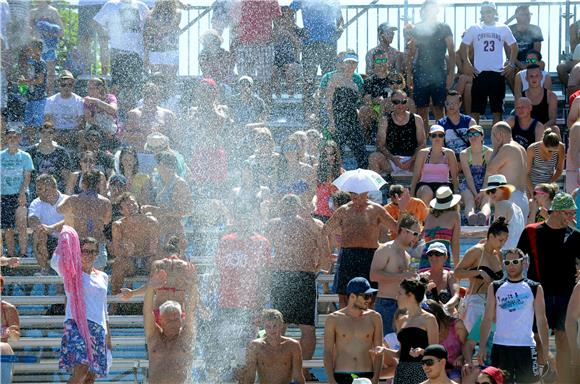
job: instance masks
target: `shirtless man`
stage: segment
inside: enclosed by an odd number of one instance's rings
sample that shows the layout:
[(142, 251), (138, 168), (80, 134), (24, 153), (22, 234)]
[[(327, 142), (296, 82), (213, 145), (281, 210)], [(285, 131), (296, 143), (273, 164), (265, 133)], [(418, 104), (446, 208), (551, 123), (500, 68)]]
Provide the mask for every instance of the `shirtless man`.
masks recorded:
[(139, 271), (149, 276), (149, 267), (158, 254), (159, 230), (159, 225), (157, 219), (153, 216), (141, 213), (139, 205), (134, 196), (125, 191), (118, 200), (123, 218), (112, 223), (112, 248), (115, 259), (112, 270), (111, 283), (113, 294), (117, 294), (122, 286), (125, 278), (133, 276)]
[[(94, 265), (98, 268), (103, 268), (106, 264), (107, 260), (106, 247), (107, 240), (104, 234), (104, 227), (111, 222), (112, 216), (112, 205), (109, 199), (97, 193), (101, 179), (101, 172), (94, 170), (83, 173), (81, 186), (82, 192), (77, 195), (70, 196), (62, 201), (57, 207), (57, 213), (64, 215), (64, 224), (70, 226), (75, 229), (80, 238), (87, 237), (94, 237), (99, 243), (99, 254)], [(58, 225), (56, 224), (50, 228), (57, 229)]]
[(173, 112), (158, 105), (160, 100), (160, 92), (156, 84), (148, 83), (143, 86), (143, 105), (133, 109), (127, 113), (127, 122), (124, 128), (123, 135), (124, 140), (139, 151), (143, 150), (148, 135), (154, 132), (159, 132), (169, 137), (174, 136), (174, 131), (176, 124), (176, 117)]
[(347, 305), (347, 297), (346, 286), (351, 279), (359, 276), (368, 279), (370, 274), (370, 268), (375, 251), (379, 245), (378, 241), (382, 224), (386, 226), (392, 232), (397, 230), (397, 222), (387, 212), (383, 207), (368, 200), (368, 192), (355, 193), (351, 191), (346, 191), (351, 193), (351, 201), (337, 209), (325, 225), (323, 230), (324, 236), (328, 238), (332, 233), (342, 233), (342, 242), (339, 257), (339, 268), (337, 272), (337, 279), (336, 291), (339, 295), (341, 309)]
[(324, 364), (329, 384), (349, 384), (353, 382), (352, 373), (361, 378), (370, 378), (373, 384), (378, 384), (380, 369), (382, 365), (381, 356), (374, 353), (376, 347), (381, 347), (383, 334), (380, 314), (368, 308), (372, 297), (377, 290), (372, 288), (368, 280), (362, 277), (356, 277), (349, 281), (346, 290), (348, 294), (348, 306), (330, 314), (325, 324), (324, 339)]
[(169, 234), (175, 234), (180, 237), (182, 242), (181, 246), (184, 247), (182, 217), (190, 214), (193, 210), (193, 202), (191, 193), (187, 184), (184, 180), (176, 174), (177, 168), (177, 157), (171, 152), (165, 151), (160, 153), (156, 154), (157, 168), (161, 181), (161, 188), (156, 197), (156, 206), (146, 205), (141, 207), (142, 212), (151, 214), (158, 219), (161, 231), (160, 236), (162, 243), (166, 241)]
[(469, 279), (469, 290), (464, 299), (465, 310), (463, 314), (462, 319), (468, 331), (470, 331), (479, 318), (483, 317), (485, 306), (487, 288), (492, 281), (501, 279), (503, 275), (500, 250), (508, 239), (508, 225), (504, 218), (498, 218), (489, 227), (486, 240), (479, 243), (469, 249), (454, 270), (454, 274), (457, 280), (464, 279)]
[[(493, 125), (491, 134), (492, 136), (492, 144), (494, 149), (493, 156), (487, 166), (483, 188), (487, 187), (487, 181), (490, 175), (501, 174), (505, 176), (507, 183), (515, 186), (516, 190), (512, 192), (510, 200), (521, 208), (524, 217), (528, 217), (529, 211), (529, 207), (528, 198), (526, 194), (527, 186), (527, 154), (524, 148), (512, 139), (512, 131), (508, 123), (501, 121)], [(483, 195), (486, 192), (479, 192)]]
[[(144, 327), (149, 359), (149, 373), (148, 382), (152, 384), (169, 384), (191, 382), (191, 377), (194, 354), (194, 347), (196, 330), (195, 323), (195, 315), (191, 310), (194, 306), (197, 296), (194, 284), (195, 280), (195, 269), (192, 264), (188, 264), (184, 273), (189, 278), (184, 278), (184, 305), (172, 300), (165, 301), (159, 308), (159, 316), (157, 322), (154, 312), (154, 290), (159, 289), (168, 284), (167, 280), (168, 274), (164, 271), (156, 271), (152, 276), (147, 286), (143, 307)], [(187, 316), (183, 317), (183, 310), (187, 310)]]
[(410, 256), (406, 250), (415, 242), (417, 241), (421, 232), (420, 226), (416, 218), (410, 215), (404, 215), (399, 222), (398, 234), (395, 240), (380, 245), (374, 255), (370, 270), (370, 280), (378, 283), (378, 292), (375, 304), (375, 310), (382, 315), (383, 335), (394, 332), (393, 325), (393, 317), (398, 308), (396, 296), (397, 297), (401, 280), (416, 277), (416, 272), (410, 270), (409, 266), (410, 262)]
[(277, 257), (273, 258), (271, 294), (272, 307), (279, 310), (282, 314), (286, 324), (298, 324), (301, 331), (301, 346), (303, 359), (308, 360), (312, 358), (316, 346), (315, 323), (317, 294), (316, 289), (316, 274), (319, 269), (322, 254), (328, 246), (322, 247), (323, 238), (322, 233), (316, 225), (309, 217), (305, 220), (301, 215), (302, 206), (299, 196), (288, 194), (282, 198), (280, 206), (281, 217), (273, 219), (269, 222), (265, 232), (267, 238), (276, 252)]
[(263, 311), (262, 320), (264, 324), (265, 336), (254, 340), (248, 346), (246, 369), (242, 384), (254, 384), (257, 371), (258, 375), (258, 382), (265, 384), (285, 384), (289, 383), (304, 384), (305, 380), (302, 371), (302, 355), (300, 344), (296, 341), (290, 338), (282, 336), (285, 331), (285, 326), (282, 314), (278, 311), (273, 309)]
[[(580, 166), (580, 122), (576, 122), (570, 126), (568, 137), (569, 135), (569, 145), (567, 153), (566, 170), (566, 192), (571, 194), (574, 190), (580, 186), (580, 176), (579, 172)], [(576, 99), (574, 103), (576, 104)]]

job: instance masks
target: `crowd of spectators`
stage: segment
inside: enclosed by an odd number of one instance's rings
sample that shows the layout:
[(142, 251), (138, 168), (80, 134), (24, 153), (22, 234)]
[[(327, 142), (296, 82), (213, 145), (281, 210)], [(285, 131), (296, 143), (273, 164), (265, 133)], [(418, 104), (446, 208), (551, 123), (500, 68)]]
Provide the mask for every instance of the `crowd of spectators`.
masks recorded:
[[(558, 375), (560, 382), (570, 383), (579, 364), (577, 267), (580, 233), (576, 221), (580, 166), (580, 66), (575, 59), (557, 68), (571, 111), (564, 125), (558, 119), (558, 99), (542, 58), (542, 31), (530, 23), (529, 6), (517, 6), (515, 25), (500, 24), (495, 2), (480, 3), (481, 22), (466, 28), (458, 49), (450, 26), (439, 21), (439, 3), (428, 0), (420, 7), (421, 21), (400, 31), (386, 20), (377, 27), (377, 45), (366, 54), (366, 74), (358, 74), (359, 58), (355, 50), (336, 51), (345, 26), (338, 0), (295, 0), (282, 8), (276, 0), (217, 0), (212, 7), (211, 29), (200, 36), (199, 78), (183, 79), (178, 76), (180, 27), (185, 3), (178, 0), (80, 0), (78, 6), (78, 47), (64, 47), (65, 28), (56, 3), (0, 0), (2, 147), (0, 154), (2, 266), (17, 267), (21, 258), (36, 257), (39, 276), (61, 275), (67, 300), (59, 367), (71, 374), (71, 382), (90, 382), (107, 375), (112, 345), (108, 314), (123, 314), (122, 306), (107, 304), (107, 291), (124, 300), (144, 294), (143, 313), (151, 382), (185, 382), (190, 379), (198, 319), (214, 325), (210, 335), (224, 352), (218, 357), (208, 352), (208, 379), (254, 383), (300, 382), (316, 379), (302, 361), (312, 359), (316, 347), (317, 275), (336, 272), (333, 288), (340, 301), (325, 323), (324, 366), (330, 383), (349, 383), (364, 377), (377, 384), (380, 377), (394, 377), (394, 383), (470, 383), (537, 382), (542, 375)], [(279, 138), (267, 123), (277, 103), (284, 99), (302, 100), (305, 128)], [(354, 188), (340, 191), (332, 182), (346, 173), (346, 158), (386, 179), (385, 187), (374, 190)], [(219, 287), (219, 302), (211, 310), (198, 290), (196, 269), (189, 259), (210, 255)], [(7, 342), (21, 336), (16, 308), (2, 301), (2, 355), (13, 353)], [(464, 226), (485, 227), (486, 238), (462, 254), (460, 240)], [(212, 255), (200, 235), (225, 224), (226, 232)], [(127, 289), (127, 277), (149, 275), (149, 283), (138, 289)], [(515, 96), (515, 113), (503, 110), (507, 86)], [(300, 326), (300, 341), (284, 337), (288, 323)], [(395, 33), (403, 33), (404, 52), (391, 47)], [(555, 334), (556, 356), (549, 352), (548, 330)], [(571, 43), (579, 41), (577, 21), (571, 27)], [(193, 226), (194, 248), (190, 247), (186, 224)], [(565, 193), (557, 186), (566, 168)], [(223, 47), (224, 35), (229, 28), (230, 47)], [(485, 117), (491, 111), (491, 140)], [(266, 333), (258, 338), (258, 318)], [(473, 358), (488, 366), (480, 372)], [(91, 45), (100, 47), (97, 63)], [(303, 27), (297, 26), (296, 15), (301, 14)], [(229, 334), (240, 323), (243, 330)], [(459, 285), (469, 279), (467, 291)]]

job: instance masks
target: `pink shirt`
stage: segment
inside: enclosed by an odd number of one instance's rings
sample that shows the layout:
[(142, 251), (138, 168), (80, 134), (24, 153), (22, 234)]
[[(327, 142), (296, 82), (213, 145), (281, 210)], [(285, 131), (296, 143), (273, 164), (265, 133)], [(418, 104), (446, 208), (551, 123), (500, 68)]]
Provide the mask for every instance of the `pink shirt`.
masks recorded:
[(244, 43), (267, 43), (272, 40), (273, 24), (273, 20), (281, 16), (281, 11), (277, 0), (243, 0), (241, 5), (239, 22), (236, 30), (239, 42)]

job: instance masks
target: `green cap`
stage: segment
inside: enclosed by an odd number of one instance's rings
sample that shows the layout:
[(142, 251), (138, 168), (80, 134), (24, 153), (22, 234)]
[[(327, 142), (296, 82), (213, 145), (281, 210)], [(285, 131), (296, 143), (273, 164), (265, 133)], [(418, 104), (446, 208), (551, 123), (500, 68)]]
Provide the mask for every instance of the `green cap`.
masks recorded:
[(574, 200), (570, 194), (562, 192), (559, 192), (554, 198), (551, 205), (549, 210), (552, 211), (578, 210)]

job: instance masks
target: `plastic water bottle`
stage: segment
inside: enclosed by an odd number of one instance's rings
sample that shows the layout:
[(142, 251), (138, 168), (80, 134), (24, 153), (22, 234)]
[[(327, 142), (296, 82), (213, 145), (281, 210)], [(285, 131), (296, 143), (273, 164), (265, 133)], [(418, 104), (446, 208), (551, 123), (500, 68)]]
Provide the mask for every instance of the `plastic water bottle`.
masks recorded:
[(28, 92), (29, 88), (29, 86), (28, 85), (24, 83), (21, 83), (18, 85), (18, 89), (21, 96), (26, 96)]

